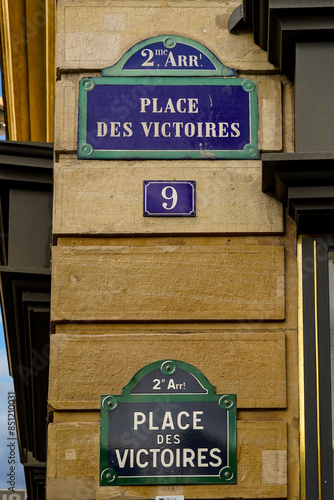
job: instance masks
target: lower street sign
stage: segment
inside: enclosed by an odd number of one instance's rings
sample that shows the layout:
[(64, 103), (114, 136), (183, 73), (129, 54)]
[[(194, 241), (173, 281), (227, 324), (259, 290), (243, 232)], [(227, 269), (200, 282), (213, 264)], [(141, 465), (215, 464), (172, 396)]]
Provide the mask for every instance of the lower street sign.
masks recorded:
[(215, 389), (195, 367), (181, 361), (167, 360), (153, 363), (141, 369), (124, 389), (121, 396), (101, 396), (101, 426), (100, 485), (151, 484), (236, 484), (236, 396), (231, 394), (216, 395)]

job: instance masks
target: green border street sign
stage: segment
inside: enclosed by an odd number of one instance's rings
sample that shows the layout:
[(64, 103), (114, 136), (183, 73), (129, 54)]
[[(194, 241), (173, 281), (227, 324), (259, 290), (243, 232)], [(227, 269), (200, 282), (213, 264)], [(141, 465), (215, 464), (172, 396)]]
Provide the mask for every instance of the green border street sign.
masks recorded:
[(100, 486), (121, 485), (166, 484), (235, 484), (237, 480), (236, 427), (236, 395), (232, 394), (217, 395), (215, 389), (201, 372), (193, 366), (184, 362), (175, 360), (161, 360), (148, 365), (137, 372), (119, 396), (109, 395), (101, 395), (100, 477)]
[(258, 140), (258, 105), (256, 84), (249, 79), (236, 78), (234, 69), (224, 66), (211, 51), (197, 42), (186, 38), (172, 35), (163, 35), (142, 41), (133, 47), (113, 66), (102, 70), (102, 77), (85, 77), (79, 83), (78, 159), (85, 159), (225, 159), (259, 159)]
[(172, 76), (211, 76), (235, 77), (236, 73), (234, 69), (226, 66), (208, 49), (203, 45), (195, 41), (181, 36), (173, 35), (160, 35), (142, 41), (138, 43), (126, 52), (116, 64), (102, 70), (102, 76)]

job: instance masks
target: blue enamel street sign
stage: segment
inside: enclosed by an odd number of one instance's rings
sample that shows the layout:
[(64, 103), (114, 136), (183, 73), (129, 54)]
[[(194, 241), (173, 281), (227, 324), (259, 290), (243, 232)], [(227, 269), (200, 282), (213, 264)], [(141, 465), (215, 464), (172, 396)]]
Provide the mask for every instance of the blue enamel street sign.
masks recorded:
[(195, 181), (165, 181), (145, 180), (143, 183), (143, 191), (144, 195), (143, 200), (143, 212), (144, 216), (181, 216), (185, 217), (188, 216), (193, 217), (196, 215), (195, 210)]
[(102, 70), (103, 77), (84, 78), (80, 81), (79, 97), (78, 159), (134, 159), (138, 158), (185, 159), (258, 158), (258, 123), (257, 92), (255, 82), (235, 77), (235, 71), (225, 66), (205, 47), (191, 40), (175, 36), (158, 36), (140, 43), (127, 52), (115, 66)]
[(154, 362), (141, 369), (123, 389), (121, 396), (101, 396), (101, 441), (100, 464), (100, 485), (171, 484), (235, 484), (237, 480), (236, 459), (236, 396), (232, 394), (217, 395), (214, 388), (199, 370), (184, 362), (172, 360)]

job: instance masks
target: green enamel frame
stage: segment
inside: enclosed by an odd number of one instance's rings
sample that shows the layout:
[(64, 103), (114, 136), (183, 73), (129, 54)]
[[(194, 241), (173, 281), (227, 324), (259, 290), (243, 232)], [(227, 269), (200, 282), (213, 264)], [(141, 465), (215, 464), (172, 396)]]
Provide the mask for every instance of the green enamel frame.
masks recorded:
[[(259, 159), (258, 138), (258, 104), (256, 84), (252, 81), (239, 78), (205, 77), (190, 78), (182, 77), (114, 77), (104, 76), (100, 77), (84, 78), (80, 81), (79, 90), (79, 113), (78, 136), (78, 159), (98, 159), (102, 160), (113, 159), (192, 159), (200, 160), (231, 159)], [(115, 150), (94, 150), (93, 146), (87, 143), (87, 94), (97, 85), (121, 85), (165, 86), (186, 85), (242, 86), (249, 95), (250, 142), (241, 150), (185, 150), (181, 151), (169, 150), (129, 150), (125, 151)]]
[[(218, 76), (231, 77), (236, 76), (235, 70), (224, 65), (219, 60), (212, 52), (199, 42), (181, 36), (173, 35), (165, 35), (167, 34), (149, 38), (138, 43), (128, 50), (115, 65), (102, 69), (102, 76), (172, 76), (200, 76)], [(128, 60), (136, 53), (157, 42), (163, 42), (167, 48), (168, 46), (167, 41), (171, 41), (175, 44), (180, 43), (193, 47), (203, 53), (209, 58), (216, 68), (215, 70), (201, 70), (197, 69), (191, 70), (150, 69), (130, 70), (123, 69)]]
[[(199, 370), (190, 364), (176, 360), (160, 360), (144, 367), (138, 371), (122, 391), (122, 395), (117, 396), (109, 395), (101, 395), (100, 449), (100, 486), (138, 485), (179, 484), (237, 484), (237, 447), (236, 424), (237, 403), (235, 394), (229, 394), (217, 395), (215, 388)], [(223, 410), (227, 411), (228, 427), (227, 431), (228, 465), (223, 468), (218, 476), (156, 476), (146, 477), (134, 476), (118, 477), (115, 470), (108, 468), (109, 413), (115, 409), (119, 403), (128, 403), (130, 408), (132, 404), (149, 402), (160, 403), (184, 402), (191, 401), (195, 402), (202, 401), (216, 402)], [(131, 394), (131, 392), (141, 379), (155, 370), (160, 370), (164, 377), (172, 376), (176, 369), (181, 369), (193, 375), (206, 390), (206, 394)], [(168, 372), (169, 367), (174, 368)]]

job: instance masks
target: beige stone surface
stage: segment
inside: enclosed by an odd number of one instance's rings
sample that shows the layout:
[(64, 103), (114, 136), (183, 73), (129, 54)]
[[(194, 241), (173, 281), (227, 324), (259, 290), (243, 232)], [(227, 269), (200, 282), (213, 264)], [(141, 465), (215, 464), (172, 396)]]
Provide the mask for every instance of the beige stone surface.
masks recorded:
[(287, 484), (287, 451), (281, 450), (262, 450), (262, 480), (263, 484)]
[[(48, 457), (52, 458), (48, 462), (47, 474), (49, 478), (62, 477), (60, 478), (77, 477), (98, 477), (99, 463), (99, 433), (100, 427), (99, 423), (93, 422), (66, 422), (62, 423), (54, 423), (49, 425), (48, 438)], [(69, 449), (71, 451), (70, 458), (68, 453)]]
[[(282, 148), (282, 89), (281, 79), (279, 75), (264, 75), (240, 74), (240, 78), (250, 79), (257, 83), (259, 115), (259, 148), (264, 151), (280, 151)], [(100, 76), (100, 73), (94, 72), (88, 72), (77, 74), (65, 74), (61, 75), (61, 79), (56, 84), (56, 94), (55, 115), (56, 119), (55, 136), (55, 151), (60, 152), (76, 152), (77, 144), (78, 110), (78, 100), (79, 80), (85, 76)], [(285, 133), (287, 137), (292, 135), (291, 120), (286, 122), (287, 129)], [(290, 105), (287, 112), (291, 118), (291, 112)], [(185, 162), (191, 164), (197, 163), (198, 161)], [(88, 160), (84, 160), (83, 163), (92, 163)], [(287, 107), (289, 105), (288, 97), (286, 98)], [(95, 160), (95, 164), (102, 162)]]
[[(281, 203), (261, 191), (262, 166), (260, 161), (202, 161), (194, 162), (170, 161), (133, 162), (119, 161), (93, 161), (81, 162), (74, 159), (62, 159), (55, 167), (55, 187), (53, 232), (58, 235), (75, 234), (104, 234), (211, 233), (279, 233), (283, 231), (283, 212)], [(167, 180), (194, 180), (196, 184), (196, 217), (143, 217), (143, 180)]]
[(100, 396), (104, 394), (121, 394), (122, 389), (143, 366), (159, 360), (175, 359), (190, 363), (200, 370), (216, 388), (217, 394), (236, 393), (238, 400), (238, 408), (285, 408), (286, 401), (285, 335), (281, 332), (263, 332), (243, 333), (224, 331), (217, 333), (202, 332), (183, 334), (174, 334), (167, 332), (145, 333), (134, 330), (132, 334), (111, 333), (107, 326), (97, 334), (88, 326), (82, 325), (81, 334), (62, 333), (51, 336), (49, 403), (54, 409), (100, 409)]
[(96, 500), (96, 485), (97, 481), (95, 477), (68, 477), (64, 479), (61, 477), (56, 477), (54, 478), (48, 478), (46, 484), (46, 496), (47, 500)]
[(255, 75), (243, 75), (241, 74), (238, 76), (253, 80), (257, 84), (258, 94), (259, 122), (259, 149), (265, 152), (281, 151), (283, 146), (282, 117), (282, 87), (280, 75), (261, 76)]
[(57, 81), (55, 87), (55, 120), (54, 143), (55, 151), (75, 151), (77, 146), (78, 108), (78, 102), (79, 80), (84, 76), (88, 76), (92, 77), (97, 76), (101, 76), (101, 72), (89, 72), (89, 74), (78, 75), (76, 74), (65, 74), (61, 75), (61, 80)]
[[(285, 422), (273, 421), (237, 421), (238, 470), (238, 485), (187, 485), (175, 487), (159, 486), (129, 486), (101, 487), (97, 486), (99, 474), (99, 437), (100, 429), (98, 423), (83, 423), (67, 422), (50, 424), (48, 435), (48, 500), (71, 499), (81, 498), (85, 499), (112, 499), (121, 498), (125, 500), (143, 498), (154, 499), (157, 494), (182, 494), (188, 499), (243, 498), (247, 499), (258, 498), (286, 498), (287, 493), (286, 474), (281, 476), (282, 483), (273, 482), (268, 484), (269, 475), (264, 477), (261, 473), (263, 466), (263, 452), (270, 451), (270, 459), (274, 458), (272, 452), (279, 456), (286, 452), (287, 444), (287, 430)], [(65, 453), (71, 449), (70, 458), (76, 453), (76, 458), (67, 459)], [(79, 496), (78, 488), (82, 489)]]
[(147, 38), (163, 34), (175, 34), (196, 40), (206, 46), (226, 65), (240, 70), (267, 71), (274, 69), (273, 65), (268, 62), (267, 53), (254, 43), (252, 34), (248, 33), (238, 36), (230, 34), (227, 28), (229, 18), (235, 8), (240, 5), (240, 1), (198, 0), (122, 0), (59, 0), (57, 12), (57, 67), (66, 71), (70, 69), (100, 69), (115, 64), (121, 56), (135, 44)]
[(294, 88), (290, 80), (285, 76), (281, 74), (282, 88), (282, 107), (283, 129), (283, 152), (288, 152), (286, 153), (294, 152)]
[(257, 320), (284, 320), (284, 247), (252, 245), (205, 246), (189, 247), (178, 244), (152, 247), (142, 246), (99, 246), (97, 241), (96, 246), (54, 247), (52, 261), (52, 279), (51, 318), (53, 322), (62, 321), (140, 321)]

